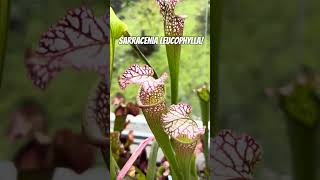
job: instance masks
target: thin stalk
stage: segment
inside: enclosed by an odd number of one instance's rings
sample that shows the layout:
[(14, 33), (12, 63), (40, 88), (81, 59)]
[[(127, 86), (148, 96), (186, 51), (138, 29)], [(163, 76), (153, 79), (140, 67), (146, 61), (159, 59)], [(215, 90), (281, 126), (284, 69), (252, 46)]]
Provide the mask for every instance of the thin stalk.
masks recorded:
[(176, 104), (178, 103), (179, 83), (179, 77), (180, 61), (181, 49), (181, 45), (169, 44), (167, 44), (166, 47), (167, 56), (170, 74), (171, 92), (171, 104)]
[(2, 77), (4, 65), (5, 58), (6, 52), (7, 36), (8, 30), (8, 26), (10, 14), (10, 0), (1, 0), (0, 3), (0, 86), (1, 88), (2, 81)]
[[(142, 61), (150, 67), (152, 67), (154, 69), (152, 66), (149, 62), (148, 60), (138, 47), (136, 44), (131, 44), (131, 46)], [(124, 34), (125, 37), (130, 37), (129, 31), (128, 33), (127, 30)], [(153, 76), (156, 80), (158, 77), (158, 76), (156, 72), (155, 73), (155, 69), (154, 72), (154, 76)]]
[(155, 179), (156, 165), (157, 161), (157, 157), (159, 146), (157, 142), (155, 141), (154, 141), (151, 147), (151, 152), (150, 152), (148, 164), (147, 173), (146, 179), (149, 180), (153, 180)]

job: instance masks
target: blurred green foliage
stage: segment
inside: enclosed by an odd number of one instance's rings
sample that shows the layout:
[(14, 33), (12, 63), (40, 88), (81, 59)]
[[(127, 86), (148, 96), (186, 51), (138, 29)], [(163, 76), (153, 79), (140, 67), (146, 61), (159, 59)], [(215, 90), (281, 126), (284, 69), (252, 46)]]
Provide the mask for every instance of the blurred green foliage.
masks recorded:
[(3, 75), (3, 83), (0, 92), (0, 118), (1, 122), (0, 131), (0, 160), (11, 160), (18, 147), (25, 143), (23, 142), (10, 142), (5, 136), (8, 126), (10, 115), (15, 109), (18, 104), (26, 98), (32, 98), (38, 101), (48, 113), (49, 131), (51, 135), (59, 128), (71, 128), (76, 132), (80, 132), (81, 126), (81, 122), (89, 94), (91, 93), (98, 78), (97, 74), (87, 72), (81, 73), (73, 71), (65, 71), (60, 74), (51, 82), (46, 90), (42, 91), (33, 86), (32, 81), (28, 78), (24, 62), (24, 55), (27, 48), (35, 48), (43, 32), (47, 31), (50, 26), (54, 24), (66, 14), (67, 10), (86, 5), (92, 9), (97, 16), (102, 16), (106, 10), (105, 1), (75, 0), (58, 0), (54, 1), (34, 0), (27, 1), (21, 0), (16, 0), (11, 2), (11, 15), (8, 39), (8, 43)]
[[(279, 1), (275, 0), (263, 1), (249, 1), (230, 0), (223, 1), (220, 54), (219, 63), (219, 121), (220, 127), (225, 127), (234, 129), (238, 132), (244, 132), (253, 136), (263, 146), (263, 160), (260, 164), (256, 179), (264, 179), (262, 174), (270, 172), (280, 175), (290, 175), (291, 152), (289, 148), (286, 121), (286, 117), (280, 109), (275, 99), (267, 97), (265, 93), (265, 89), (271, 87), (275, 88), (288, 84), (296, 75), (303, 64), (319, 72), (320, 66), (320, 62), (317, 58), (319, 53), (315, 43), (320, 39), (319, 32), (320, 24), (315, 20), (320, 14), (315, 8), (320, 3), (317, 1), (295, 0), (291, 1)], [(318, 168), (320, 171), (320, 164), (318, 163)], [(320, 131), (317, 136), (320, 137)]]

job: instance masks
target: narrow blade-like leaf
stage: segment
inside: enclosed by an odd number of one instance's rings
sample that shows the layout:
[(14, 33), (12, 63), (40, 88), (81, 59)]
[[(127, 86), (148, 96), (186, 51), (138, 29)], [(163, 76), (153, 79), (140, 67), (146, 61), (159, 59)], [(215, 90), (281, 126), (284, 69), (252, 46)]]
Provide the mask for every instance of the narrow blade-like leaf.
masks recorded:
[(155, 140), (152, 144), (150, 153), (148, 162), (147, 175), (146, 179), (149, 180), (153, 180), (155, 179), (156, 169), (157, 158), (159, 146), (157, 142)]

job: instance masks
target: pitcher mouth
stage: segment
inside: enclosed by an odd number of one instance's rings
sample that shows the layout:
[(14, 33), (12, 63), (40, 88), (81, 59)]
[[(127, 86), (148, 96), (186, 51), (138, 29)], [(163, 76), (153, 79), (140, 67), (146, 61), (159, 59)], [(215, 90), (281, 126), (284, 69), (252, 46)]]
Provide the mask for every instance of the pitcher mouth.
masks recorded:
[[(154, 107), (164, 102), (165, 102), (165, 97), (166, 93), (164, 92), (164, 94), (156, 103), (148, 104), (143, 104), (140, 98), (140, 96), (139, 96), (142, 89), (142, 87), (140, 87), (138, 91), (138, 96), (136, 98), (138, 107), (143, 108), (147, 108)], [(165, 89), (163, 90), (165, 91)]]

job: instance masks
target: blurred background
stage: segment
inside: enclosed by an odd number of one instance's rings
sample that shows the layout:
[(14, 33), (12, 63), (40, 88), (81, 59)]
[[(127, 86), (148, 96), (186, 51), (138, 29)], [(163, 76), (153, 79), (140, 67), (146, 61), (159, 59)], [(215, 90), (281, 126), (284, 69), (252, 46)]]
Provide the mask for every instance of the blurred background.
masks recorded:
[[(69, 70), (64, 71), (56, 77), (45, 91), (43, 91), (33, 85), (32, 81), (28, 78), (24, 60), (25, 50), (29, 48), (33, 49), (36, 48), (43, 32), (47, 31), (49, 27), (65, 16), (68, 10), (85, 5), (94, 11), (95, 15), (99, 16), (103, 16), (106, 10), (104, 2), (100, 1), (58, 0), (54, 1), (40, 0), (32, 0), (28, 1), (20, 0), (11, 1), (11, 16), (9, 24), (9, 29), (7, 49), (2, 80), (2, 85), (0, 91), (0, 118), (1, 122), (0, 131), (0, 162), (8, 161), (14, 162), (18, 170), (22, 179), (46, 179), (52, 175), (52, 168), (57, 167), (65, 167), (79, 173), (85, 171), (89, 168), (99, 166), (105, 166), (100, 154), (101, 153), (86, 142), (81, 134), (81, 123), (88, 100), (88, 98), (97, 82), (97, 76), (95, 73), (85, 72), (79, 73), (75, 71)], [(23, 172), (34, 172), (35, 176), (23, 175)], [(40, 173), (44, 175), (39, 177)]]
[[(320, 69), (319, 52), (316, 44), (319, 40), (319, 12), (315, 7), (319, 6), (319, 1), (299, 0), (283, 1), (271, 0), (267, 1), (230, 0), (221, 2), (222, 7), (221, 22), (221, 31), (219, 51), (219, 100), (218, 123), (220, 128), (230, 128), (239, 133), (246, 133), (254, 137), (263, 148), (263, 159), (258, 165), (258, 169), (255, 173), (255, 179), (274, 179), (278, 180), (287, 179), (292, 179), (292, 150), (289, 144), (289, 135), (287, 127), (287, 117), (280, 108), (276, 97), (268, 97), (269, 88), (277, 88), (282, 87), (295, 81), (297, 75), (303, 67), (311, 69), (318, 74)], [(316, 147), (320, 149), (320, 133), (319, 128), (316, 132)], [(320, 173), (320, 156), (315, 158), (317, 169)], [(308, 154), (299, 154), (303, 157)], [(320, 179), (319, 173), (316, 179)], [(309, 143), (307, 138), (305, 143)], [(305, 164), (300, 164), (301, 168)]]

